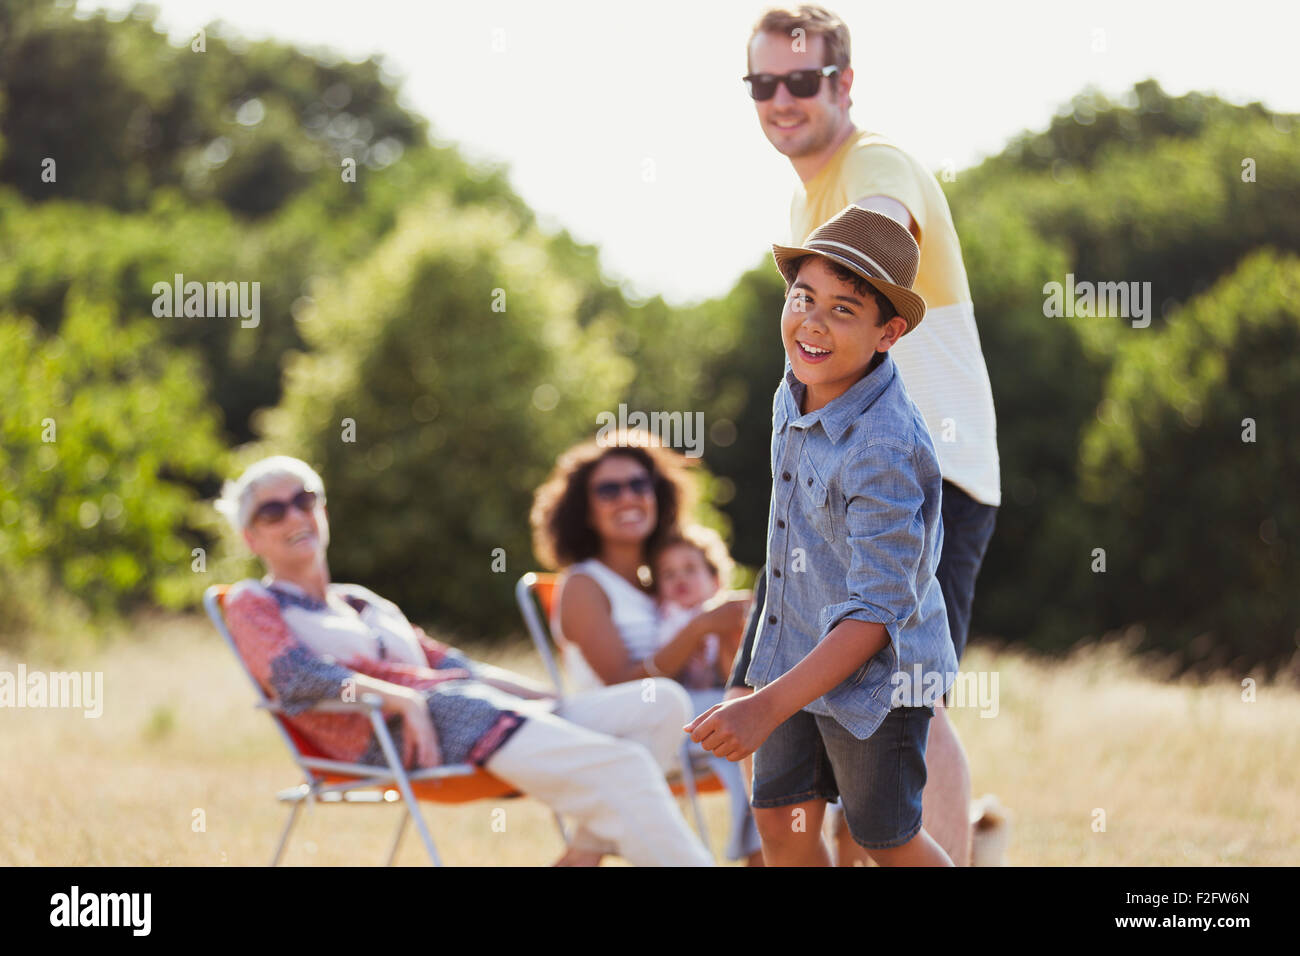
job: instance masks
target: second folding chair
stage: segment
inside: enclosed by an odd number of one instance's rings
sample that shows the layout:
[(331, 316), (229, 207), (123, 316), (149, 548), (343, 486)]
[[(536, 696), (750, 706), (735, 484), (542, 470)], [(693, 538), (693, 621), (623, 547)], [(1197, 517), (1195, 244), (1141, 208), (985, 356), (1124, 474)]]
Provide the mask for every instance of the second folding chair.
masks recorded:
[[(561, 674), (556, 660), (554, 639), (549, 625), (557, 576), (549, 573), (529, 572), (522, 576), (516, 584), (515, 595), (528, 632), (552, 682), (558, 699), (564, 697), (564, 689)], [(681, 768), (679, 775), (669, 776), (670, 788), (675, 795), (686, 797), (698, 832), (706, 847), (712, 851), (704, 818), (698, 799), (699, 794), (723, 791), (724, 787), (720, 778), (710, 770), (699, 770), (694, 767), (690, 755), (690, 739), (684, 734), (679, 760)]]

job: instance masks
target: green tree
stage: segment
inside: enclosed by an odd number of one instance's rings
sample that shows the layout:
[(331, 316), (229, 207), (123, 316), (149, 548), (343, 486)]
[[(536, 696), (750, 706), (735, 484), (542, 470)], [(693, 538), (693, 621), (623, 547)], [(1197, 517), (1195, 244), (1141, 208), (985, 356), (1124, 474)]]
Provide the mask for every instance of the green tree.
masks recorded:
[[(172, 44), (155, 26), (156, 9), (139, 4), (118, 23), (102, 10), (80, 20), (71, 7), (46, 0), (7, 1), (0, 8), (0, 181), (12, 185), (30, 200), (75, 199), (126, 210), (146, 208), (159, 188), (177, 187), (191, 200), (214, 198), (233, 211), (255, 217), (275, 211), (324, 171), (337, 180), (341, 159), (353, 158), (360, 169), (383, 169), (407, 148), (427, 141), (426, 122), (399, 106), (395, 89), (384, 78), (380, 62), (330, 62), (273, 41), (251, 43), (227, 36), (218, 23), (207, 26), (203, 53)], [(57, 179), (51, 183), (41, 176), (47, 158), (57, 163)]]
[[(1185, 320), (1187, 307), (1254, 250), (1266, 245), (1300, 252), (1295, 196), (1300, 195), (1300, 168), (1291, 145), (1295, 119), (1200, 96), (1163, 107), (1150, 86), (1139, 86), (1136, 96), (1146, 107), (1108, 109), (1142, 135), (1108, 135), (1103, 122), (1089, 123), (1086, 111), (1054, 125), (1055, 135), (1033, 139), (1054, 160), (1038, 164), (1017, 144), (946, 186), (960, 236), (998, 416), (1004, 502), (977, 589), (974, 629), (1051, 650), (1067, 647), (1081, 637), (1127, 623), (1105, 609), (1110, 579), (1089, 572), (1097, 520), (1081, 499), (1078, 450), (1084, 432), (1096, 422), (1112, 365), (1128, 347), (1144, 341), (1161, 342), (1169, 324)], [(1065, 281), (1068, 272), (1079, 280), (1147, 283), (1151, 299), (1151, 327), (1135, 329), (1131, 316), (1059, 318), (1044, 316), (1045, 283)], [(1154, 506), (1164, 522), (1185, 525), (1193, 521), (1172, 498)], [(1244, 176), (1243, 156), (1254, 160), (1256, 177)], [(1065, 122), (1080, 127), (1078, 145), (1065, 132)]]
[(784, 369), (784, 349), (780, 336), (780, 318), (784, 304), (785, 286), (769, 255), (742, 276), (726, 296), (700, 305), (691, 313), (696, 335), (712, 343), (702, 354), (704, 365), (699, 400), (706, 413), (709, 440), (704, 454), (708, 467), (727, 483), (726, 513), (734, 532), (732, 551), (736, 560), (757, 566), (766, 562), (767, 523), (772, 483), (771, 468), (772, 399)]
[(1144, 646), (1181, 653), (1193, 663), (1243, 669), (1261, 662), (1295, 667), (1300, 630), (1300, 498), (1294, 493), (1300, 453), (1300, 258), (1263, 250), (1247, 258), (1234, 273), (1173, 316), (1163, 335), (1135, 339), (1119, 352), (1096, 417), (1083, 440), (1080, 454), (1083, 498), (1090, 509), (1091, 542), (1106, 549), (1107, 568), (1093, 589), (1104, 625), (1143, 624), (1147, 627)]
[[(584, 289), (551, 268), (547, 242), (504, 210), (474, 209), (457, 212), (438, 192), (408, 208), (391, 235), (339, 280), (324, 286), (302, 327), (311, 349), (288, 365), (284, 402), (260, 421), (264, 441), (248, 454), (296, 453), (320, 468), (326, 483), (334, 541), (330, 565), (339, 579), (363, 582), (396, 601), (409, 613), (460, 630), (495, 634), (519, 627), (511, 591), (516, 578), (534, 565), (527, 520), (533, 493), (565, 446), (595, 433), (597, 412), (609, 407), (631, 376), (632, 364), (616, 354), (604, 321), (581, 328), (574, 317)], [(494, 557), (504, 558), (504, 572), (494, 570)]]
[(192, 549), (207, 544), (190, 529), (189, 514), (195, 500), (194, 484), (224, 468), (225, 451), (217, 440), (218, 419), (205, 404), (200, 374), (193, 360), (162, 347), (155, 326), (145, 322), (119, 323), (111, 308), (72, 293), (58, 337), (45, 336), (30, 319), (5, 315), (0, 321), (0, 485), (0, 631), (13, 634), (41, 619), (40, 596), (24, 590), (36, 581), (103, 618), (151, 603), (175, 608), (193, 601), (207, 579), (196, 571)]

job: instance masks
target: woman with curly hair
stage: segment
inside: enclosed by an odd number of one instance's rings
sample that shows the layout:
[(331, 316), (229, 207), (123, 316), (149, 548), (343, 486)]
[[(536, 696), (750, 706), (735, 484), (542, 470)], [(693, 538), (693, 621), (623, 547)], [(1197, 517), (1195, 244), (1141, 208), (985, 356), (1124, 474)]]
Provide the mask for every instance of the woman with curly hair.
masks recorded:
[[(661, 646), (659, 610), (645, 570), (651, 554), (663, 543), (681, 534), (681, 523), (695, 503), (695, 489), (683, 455), (658, 445), (647, 433), (622, 431), (608, 441), (590, 441), (574, 446), (560, 456), (549, 478), (536, 492), (531, 516), (534, 550), (542, 565), (560, 571), (552, 612), (551, 629), (559, 645), (571, 683), (579, 691), (644, 679), (679, 676), (712, 633), (721, 636), (724, 646), (737, 643), (746, 623), (749, 594), (727, 594), (683, 625), (676, 635)], [(761, 849), (738, 766), (691, 745), (721, 778), (733, 802), (733, 824), (727, 852), (728, 858), (761, 862)], [(693, 704), (700, 713), (722, 700), (722, 690), (691, 691)]]

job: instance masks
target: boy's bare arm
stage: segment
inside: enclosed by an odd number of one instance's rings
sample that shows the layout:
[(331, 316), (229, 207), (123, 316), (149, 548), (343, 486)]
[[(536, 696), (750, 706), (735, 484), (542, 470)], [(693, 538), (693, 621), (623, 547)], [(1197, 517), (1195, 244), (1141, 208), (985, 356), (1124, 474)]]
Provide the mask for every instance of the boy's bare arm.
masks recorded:
[(808, 704), (837, 687), (857, 671), (860, 667), (889, 644), (888, 632), (883, 624), (847, 619), (837, 624), (815, 648), (789, 671), (753, 696), (768, 698), (767, 704), (777, 716), (776, 725), (787, 719)]
[(777, 726), (811, 702), (839, 685), (889, 643), (888, 631), (883, 624), (846, 619), (833, 628), (821, 642), (790, 671), (752, 695), (723, 702), (702, 714), (683, 728), (706, 749), (732, 761), (742, 759), (755, 751)]

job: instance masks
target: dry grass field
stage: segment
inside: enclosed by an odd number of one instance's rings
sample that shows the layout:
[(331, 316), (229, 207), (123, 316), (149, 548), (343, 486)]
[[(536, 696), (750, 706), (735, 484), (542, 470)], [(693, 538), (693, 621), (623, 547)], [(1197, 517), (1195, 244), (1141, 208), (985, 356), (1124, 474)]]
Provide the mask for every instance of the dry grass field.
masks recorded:
[[(1254, 702), (1243, 702), (1239, 678), (1174, 683), (1155, 679), (1113, 645), (1085, 649), (1068, 660), (1049, 663), (976, 644), (963, 662), (968, 670), (997, 673), (998, 715), (984, 718), (975, 706), (952, 711), (971, 759), (975, 795), (993, 791), (1014, 816), (1008, 861), (1014, 865), (1296, 865), (1300, 857), (1300, 692), (1291, 687), (1260, 685)], [(105, 711), (95, 720), (71, 710), (0, 708), (0, 865), (262, 865), (268, 862), (285, 813), (272, 795), (299, 780), (270, 719), (254, 710), (247, 680), (204, 618), (146, 620), (105, 650), (60, 660), (30, 650), (21, 657), (0, 650), (0, 670), (102, 670)], [(547, 808), (527, 798), (424, 809), (446, 863), (453, 865), (546, 865), (563, 849)], [(382, 862), (400, 811), (392, 805), (319, 806), (310, 809), (295, 833), (285, 862), (291, 865), (370, 865)], [(468, 650), (479, 658), (541, 677), (533, 654), (521, 647), (506, 651)], [(725, 797), (711, 794), (703, 799), (716, 851), (720, 849), (726, 821)], [(410, 830), (398, 863), (418, 866), (426, 860)], [(505, 808), (505, 832), (493, 831), (493, 810)], [(1094, 826), (1104, 811), (1104, 832)]]

